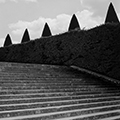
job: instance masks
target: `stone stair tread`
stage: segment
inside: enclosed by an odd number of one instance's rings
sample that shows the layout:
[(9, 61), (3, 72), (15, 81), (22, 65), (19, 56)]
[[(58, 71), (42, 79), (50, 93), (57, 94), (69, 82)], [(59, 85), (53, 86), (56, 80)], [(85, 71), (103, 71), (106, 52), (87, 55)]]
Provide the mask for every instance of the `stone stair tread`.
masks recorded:
[(17, 100), (15, 101), (22, 100), (27, 100), (34, 99), (32, 100), (37, 99), (50, 99), (55, 98), (53, 99), (58, 98), (70, 98), (79, 97), (79, 99), (84, 99), (88, 98), (86, 99), (91, 98), (100, 98), (111, 97), (109, 98), (114, 97), (118, 97), (119, 94), (120, 96), (120, 93), (116, 93), (112, 94), (113, 93), (109, 94), (100, 94), (94, 95), (96, 94), (90, 95), (92, 94), (86, 95), (67, 95), (69, 94), (63, 95), (58, 95), (58, 96), (54, 94), (54, 96), (35, 96), (35, 95), (27, 97), (28, 96), (18, 96), (21, 98), (15, 97), (17, 98), (13, 98), (7, 99), (9, 98), (5, 99), (1, 99), (0, 97), (0, 102), (3, 101), (10, 101)]
[(9, 113), (8, 115), (1, 119), (8, 120), (42, 120), (40, 119), (44, 120), (48, 120), (49, 118), (49, 120), (53, 119), (51, 120), (56, 119), (54, 120), (66, 118), (69, 117), (67, 118), (71, 117), (70, 118), (72, 117), (79, 116), (79, 120), (81, 117), (81, 120), (83, 119), (84, 120), (87, 116), (87, 119), (91, 118), (91, 120), (93, 120), (94, 116), (96, 118), (101, 118), (99, 117), (105, 118), (107, 115), (107, 117), (114, 116), (120, 116), (120, 111), (118, 110), (113, 110), (109, 111), (111, 110), (107, 111), (102, 111), (98, 109), (98, 111), (94, 111), (88, 110), (87, 113), (85, 109), (85, 111), (76, 110), (68, 111), (55, 112), (40, 114), (42, 112), (38, 111), (37, 110), (37, 114), (31, 115), (27, 115), (23, 116), (25, 115), (22, 116), (10, 117)]
[[(81, 116), (69, 117), (68, 118), (56, 119), (57, 120), (99, 120), (97, 119), (102, 120), (120, 120), (120, 117), (119, 113), (109, 113), (107, 114), (106, 114), (102, 115), (104, 114), (98, 115), (88, 116), (81, 118)], [(26, 118), (26, 120), (27, 120), (27, 119)], [(28, 118), (28, 120), (29, 120), (29, 119)], [(34, 120), (35, 120), (35, 119), (34, 118)]]
[(78, 99), (82, 102), (80, 103), (85, 103), (86, 102), (87, 103), (99, 101), (110, 101), (119, 100), (120, 98), (120, 96), (110, 97), (95, 98), (94, 99), (92, 98), (88, 98), (90, 99), (84, 98), (82, 99), (81, 97), (81, 100), (79, 96), (74, 96), (76, 97), (69, 97), (57, 98), (53, 98), (43, 99), (45, 98), (41, 99), (40, 98), (36, 99), (22, 100), (14, 100), (8, 101), (10, 100), (6, 101), (0, 101), (0, 105), (9, 104), (16, 104), (27, 103), (40, 102), (44, 102), (53, 101), (51, 102), (55, 101), (58, 102), (56, 101), (61, 101), (66, 100), (64, 101), (71, 100), (77, 100)]
[[(48, 111), (49, 109), (49, 112), (55, 112), (56, 109), (58, 111), (62, 109), (62, 112), (64, 110), (65, 111), (69, 109), (70, 110), (78, 109), (81, 110), (89, 110), (101, 108), (104, 108), (109, 109), (107, 108), (111, 109), (112, 108), (117, 109), (115, 108), (119, 109), (120, 107), (120, 101), (118, 102), (119, 101), (115, 102), (107, 103), (104, 102), (91, 104), (87, 103), (89, 104), (73, 104), (69, 105), (71, 104), (66, 105), (62, 105), (62, 104), (58, 106), (51, 106), (48, 104), (50, 106), (42, 107), (31, 108), (21, 109), (12, 110), (4, 111), (0, 111), (0, 116), (3, 114), (13, 113), (14, 111), (14, 113), (18, 112), (22, 112), (25, 111), (23, 112), (28, 111), (38, 111), (39, 110), (40, 111), (45, 110), (43, 111)], [(41, 113), (43, 113), (42, 111)]]
[(20, 94), (15, 95), (1, 96), (0, 97), (0, 102), (2, 100), (6, 101), (7, 100), (12, 100), (16, 99), (14, 100), (18, 99), (16, 100), (21, 99), (31, 99), (32, 97), (37, 99), (38, 98), (42, 98), (40, 97), (45, 98), (50, 98), (59, 97), (72, 96), (76, 96), (74, 95), (78, 96), (77, 95), (81, 97), (82, 98), (96, 98), (103, 97), (112, 96), (116, 96), (120, 95), (120, 93), (109, 93), (105, 94), (107, 93), (101, 94), (94, 94), (96, 93), (92, 94), (86, 94), (82, 95), (78, 93), (79, 94), (73, 93), (69, 94), (71, 93), (68, 93), (64, 94), (66, 93), (59, 94), (55, 93), (57, 94), (45, 94), (47, 95), (43, 94), (41, 94), (37, 93), (39, 94), (34, 95), (36, 94), (26, 94), (18, 95)]
[(109, 83), (90, 76), (86, 74), (78, 72), (75, 69), (64, 66), (48, 65), (33, 64), (15, 63), (9, 63), (5, 62), (5, 63), (0, 62), (0, 120), (57, 120), (98, 120), (96, 119), (106, 120), (110, 119), (111, 120), (116, 119), (116, 120), (120, 118), (120, 88), (114, 84)]
[(73, 106), (80, 106), (80, 108), (91, 108), (103, 106), (118, 105), (120, 104), (120, 100), (116, 100), (118, 101), (112, 101), (110, 102), (106, 101), (102, 102), (88, 103), (80, 104), (79, 101), (74, 101), (73, 103), (73, 100), (70, 104), (70, 102), (66, 102), (52, 103), (47, 103), (41, 104), (41, 103), (26, 105), (21, 105), (23, 104), (19, 105), (9, 106), (0, 107), (0, 113), (8, 112), (8, 111), (12, 112), (13, 111), (26, 110), (33, 109), (33, 110), (37, 109), (41, 109), (46, 108), (44, 109), (51, 108), (55, 108), (59, 107), (57, 108), (68, 106), (66, 107)]

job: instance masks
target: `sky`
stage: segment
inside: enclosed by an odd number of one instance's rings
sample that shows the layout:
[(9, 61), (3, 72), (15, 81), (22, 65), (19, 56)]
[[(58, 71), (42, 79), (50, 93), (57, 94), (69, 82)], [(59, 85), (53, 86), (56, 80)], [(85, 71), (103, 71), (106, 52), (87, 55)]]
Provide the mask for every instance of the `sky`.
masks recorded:
[(33, 40), (37, 38), (40, 38), (45, 24), (47, 22), (50, 28), (53, 35), (54, 35), (66, 32), (68, 28), (72, 15), (75, 14), (78, 19), (81, 29), (89, 29), (104, 23), (109, 4), (112, 2), (119, 18), (120, 14), (120, 0), (0, 0), (0, 46), (3, 46), (4, 41), (7, 34), (10, 34), (13, 44), (15, 44), (20, 43), (24, 32), (26, 28), (28, 29), (30, 36), (31, 40)]

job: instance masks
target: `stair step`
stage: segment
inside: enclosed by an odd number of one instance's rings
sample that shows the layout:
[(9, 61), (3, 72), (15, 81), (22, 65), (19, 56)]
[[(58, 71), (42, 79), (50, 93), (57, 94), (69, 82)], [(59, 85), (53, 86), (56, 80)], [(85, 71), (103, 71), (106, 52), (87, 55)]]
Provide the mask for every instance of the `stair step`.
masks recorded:
[(102, 118), (114, 116), (120, 116), (120, 114), (119, 110), (117, 110), (105, 111), (105, 109), (101, 110), (103, 109), (93, 110), (93, 109), (86, 111), (87, 110), (83, 111), (77, 110), (68, 111), (56, 112), (40, 114), (40, 111), (37, 111), (38, 114), (32, 115), (18, 116), (14, 117), (10, 117), (9, 113), (6, 117), (7, 117), (9, 118), (4, 118), (4, 120), (49, 120), (53, 119), (51, 120), (56, 119), (54, 120), (66, 118), (68, 117), (68, 118), (76, 116), (79, 116), (79, 120), (81, 117), (81, 120), (82, 120), (87, 117), (87, 119), (91, 119), (91, 120), (95, 117), (96, 119), (100, 119), (102, 116)]
[(47, 98), (49, 99), (44, 98), (40, 99), (42, 98), (34, 99), (35, 98), (30, 99), (26, 100), (28, 99), (20, 100), (13, 100), (9, 101), (11, 100), (3, 101), (1, 99), (0, 104), (0, 105), (9, 104), (16, 104), (27, 103), (42, 102), (54, 101), (58, 101), (67, 100), (65, 101), (70, 100), (77, 100), (77, 99), (81, 100), (81, 103), (87, 103), (101, 101), (101, 102), (104, 101), (110, 101), (119, 100), (120, 98), (120, 96), (113, 97), (109, 97), (95, 98), (88, 98), (90, 99), (85, 98), (81, 99), (81, 97), (77, 96), (73, 96), (75, 97), (65, 97), (61, 98), (63, 97), (59, 98)]
[(120, 118), (120, 88), (107, 82), (101, 80), (90, 76), (83, 73), (78, 72), (75, 70), (68, 67), (63, 66), (47, 65), (16, 63), (0, 63), (0, 120), (95, 120), (99, 119), (104, 120), (116, 120)]
[(19, 104), (15, 105), (17, 104), (11, 105), (4, 105), (0, 106), (0, 111), (4, 112), (5, 111), (12, 111), (25, 109), (29, 109), (42, 108), (49, 108), (59, 106), (59, 107), (73, 105), (77, 105), (78, 107), (78, 105), (82, 108), (88, 108), (100, 106), (103, 106), (116, 105), (120, 104), (120, 100), (111, 101), (107, 101), (99, 102), (99, 101), (91, 103), (81, 103), (81, 101), (79, 100), (72, 101), (72, 100), (70, 101), (59, 101), (55, 103), (56, 102), (40, 103), (42, 102), (37, 103), (27, 104)]
[(118, 93), (114, 92), (116, 93), (109, 93), (105, 94), (107, 93), (101, 94), (86, 94), (82, 95), (79, 93), (75, 94), (77, 93), (68, 93), (64, 94), (66, 93), (60, 94), (55, 93), (57, 94), (38, 94), (40, 93), (36, 94), (26, 94), (18, 95), (20, 94), (15, 95), (11, 96), (13, 95), (5, 96), (0, 96), (0, 102), (1, 100), (5, 100), (20, 99), (24, 99), (28, 98), (26, 99), (31, 98), (29, 99), (34, 98), (42, 98), (40, 97), (44, 98), (48, 98), (59, 97), (72, 96), (76, 96), (74, 95), (78, 96), (77, 95), (81, 97), (82, 98), (92, 98), (103, 97), (112, 96), (116, 96), (120, 95), (119, 91)]

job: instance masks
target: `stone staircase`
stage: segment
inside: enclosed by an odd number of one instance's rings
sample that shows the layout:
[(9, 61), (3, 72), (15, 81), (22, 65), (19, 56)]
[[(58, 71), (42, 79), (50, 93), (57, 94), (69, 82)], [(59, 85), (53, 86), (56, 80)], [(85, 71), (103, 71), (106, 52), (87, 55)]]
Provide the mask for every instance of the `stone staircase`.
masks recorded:
[(120, 88), (114, 84), (109, 83), (93, 77), (87, 74), (79, 72), (76, 70), (64, 66), (46, 65), (31, 64), (11, 63), (2, 63), (1, 61), (0, 66), (0, 120), (99, 120), (120, 120)]

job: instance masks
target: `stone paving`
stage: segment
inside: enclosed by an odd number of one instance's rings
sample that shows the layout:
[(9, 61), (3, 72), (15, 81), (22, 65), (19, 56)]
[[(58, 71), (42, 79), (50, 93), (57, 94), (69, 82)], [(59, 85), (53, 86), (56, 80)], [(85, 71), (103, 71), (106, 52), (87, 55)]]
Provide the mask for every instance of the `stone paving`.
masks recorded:
[(32, 64), (14, 63), (2, 63), (1, 61), (0, 66), (0, 120), (99, 120), (120, 120), (120, 88), (114, 84), (109, 83), (93, 77), (87, 74), (78, 71), (68, 67), (63, 66), (47, 65)]

